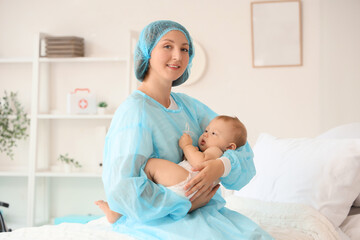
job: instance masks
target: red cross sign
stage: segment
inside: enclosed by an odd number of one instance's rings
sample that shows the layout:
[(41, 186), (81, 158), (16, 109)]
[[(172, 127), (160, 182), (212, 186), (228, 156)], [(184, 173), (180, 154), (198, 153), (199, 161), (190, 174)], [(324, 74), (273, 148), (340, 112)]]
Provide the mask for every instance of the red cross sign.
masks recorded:
[(78, 101), (80, 102), (78, 104), (81, 109), (86, 109), (88, 106), (88, 101), (86, 99), (82, 99)]

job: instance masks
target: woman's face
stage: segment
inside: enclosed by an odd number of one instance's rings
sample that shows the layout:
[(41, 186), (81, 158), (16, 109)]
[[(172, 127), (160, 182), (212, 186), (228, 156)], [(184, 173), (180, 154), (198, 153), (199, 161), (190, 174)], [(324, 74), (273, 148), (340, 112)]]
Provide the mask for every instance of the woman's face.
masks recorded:
[(170, 31), (164, 35), (153, 49), (149, 63), (148, 77), (166, 81), (172, 82), (180, 77), (184, 72), (189, 62), (189, 45), (187, 40), (184, 34), (180, 31), (172, 30), (174, 31)]

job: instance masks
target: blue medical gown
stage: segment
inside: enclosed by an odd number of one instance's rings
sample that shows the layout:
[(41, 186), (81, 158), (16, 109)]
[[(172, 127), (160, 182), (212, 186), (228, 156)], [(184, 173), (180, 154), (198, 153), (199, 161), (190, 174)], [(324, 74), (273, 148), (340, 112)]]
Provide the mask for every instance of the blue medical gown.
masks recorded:
[[(139, 239), (169, 239), (173, 240), (180, 239), (272, 239), (269, 235), (249, 219), (236, 212), (224, 208), (225, 202), (218, 191), (207, 205), (187, 214), (192, 205), (188, 199), (180, 196), (163, 186), (152, 182), (147, 178), (144, 168), (149, 158), (157, 158), (166, 159), (178, 164), (182, 159), (183, 152), (178, 145), (178, 141), (184, 130), (188, 128), (194, 133), (192, 137), (195, 144), (207, 125), (217, 114), (200, 102), (184, 94), (176, 93), (170, 93), (178, 106), (177, 110), (167, 109), (149, 96), (137, 90), (133, 92), (117, 110), (114, 116), (106, 138), (105, 144), (103, 168), (103, 181), (108, 203), (111, 209), (123, 215), (113, 226), (115, 231), (127, 234)], [(231, 171), (228, 176), (221, 178), (222, 185), (229, 189), (239, 189), (248, 183), (255, 174), (252, 149), (247, 144), (237, 151), (229, 150), (223, 154), (231, 160)]]

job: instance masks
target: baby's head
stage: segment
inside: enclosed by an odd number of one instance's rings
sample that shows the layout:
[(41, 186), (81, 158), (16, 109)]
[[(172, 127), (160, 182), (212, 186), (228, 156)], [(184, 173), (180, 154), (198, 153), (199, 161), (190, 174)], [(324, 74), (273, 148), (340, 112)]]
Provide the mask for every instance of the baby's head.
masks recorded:
[(242, 146), (246, 144), (247, 136), (247, 132), (245, 126), (237, 117), (233, 117), (221, 115), (213, 119), (206, 128), (204, 132), (200, 137), (198, 143), (201, 151), (205, 151), (207, 148), (215, 146), (220, 148), (223, 152), (229, 149), (235, 150), (237, 148)]

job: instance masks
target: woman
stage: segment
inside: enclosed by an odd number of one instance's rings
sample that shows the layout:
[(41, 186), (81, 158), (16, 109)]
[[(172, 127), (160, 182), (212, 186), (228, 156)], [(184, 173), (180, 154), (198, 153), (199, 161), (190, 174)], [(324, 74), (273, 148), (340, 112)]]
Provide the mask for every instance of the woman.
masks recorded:
[(178, 86), (187, 80), (189, 73), (194, 52), (192, 41), (188, 31), (180, 24), (170, 21), (156, 21), (145, 27), (141, 34), (135, 53), (135, 70), (136, 76), (142, 83), (138, 90), (131, 94), (118, 109), (113, 119), (106, 138), (104, 157), (103, 181), (108, 202), (110, 209), (123, 215), (113, 226), (115, 231), (128, 234), (140, 239), (271, 239), (271, 237), (250, 220), (239, 214), (224, 208), (225, 202), (217, 191), (219, 186), (213, 187), (213, 182), (219, 178), (225, 187), (231, 189), (240, 189), (254, 176), (255, 170), (252, 159), (253, 155), (248, 143), (238, 151), (226, 151), (223, 158), (218, 160), (205, 162), (200, 169), (200, 173), (188, 183), (188, 195), (198, 190), (196, 194), (189, 200), (160, 185), (155, 184), (148, 179), (144, 171), (147, 160), (151, 158), (161, 158), (177, 163), (181, 162), (182, 154), (177, 142), (185, 129), (193, 132), (193, 142), (195, 142), (208, 124), (216, 115), (213, 111), (198, 101), (183, 94), (171, 92), (172, 86)]

